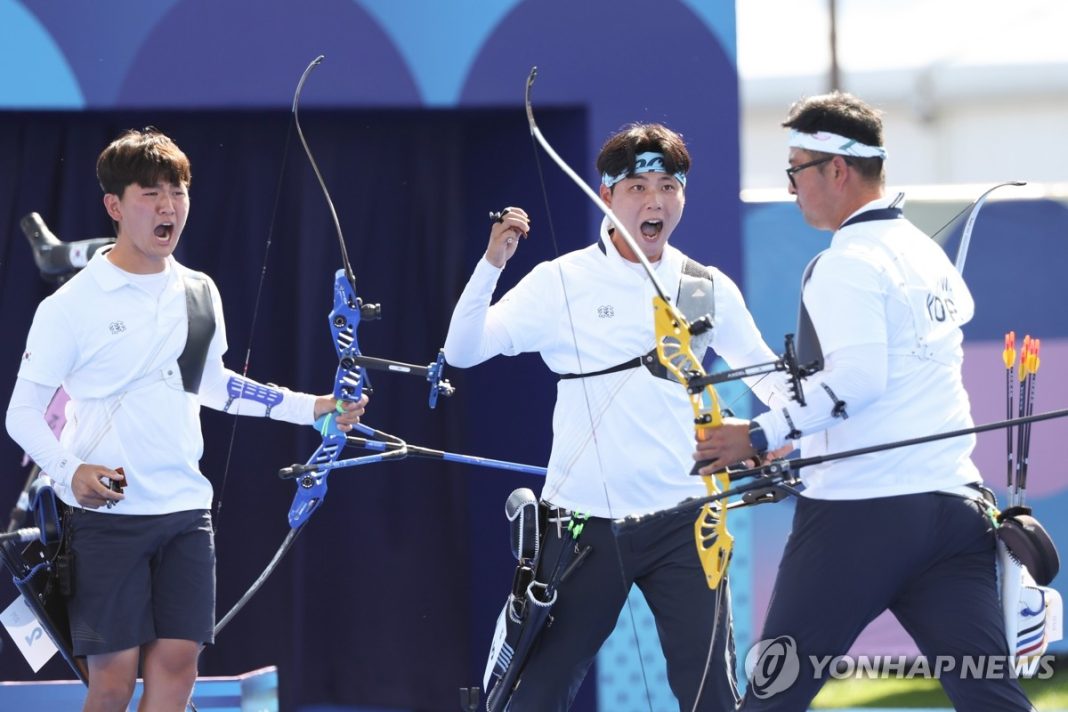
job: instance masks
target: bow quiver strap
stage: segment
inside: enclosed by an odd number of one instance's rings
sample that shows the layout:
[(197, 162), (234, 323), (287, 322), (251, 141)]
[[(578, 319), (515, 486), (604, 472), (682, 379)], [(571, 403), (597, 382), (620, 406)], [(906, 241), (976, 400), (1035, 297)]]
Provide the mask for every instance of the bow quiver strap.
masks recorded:
[[(711, 324), (715, 314), (713, 274), (707, 267), (690, 258), (686, 258), (680, 279), (676, 304), (690, 323), (706, 316)], [(561, 380), (576, 379), (604, 375), (643, 366), (655, 377), (672, 381), (676, 380), (660, 362), (655, 347), (648, 352), (626, 361), (597, 371), (579, 374), (558, 374)], [(707, 330), (701, 334), (692, 336), (695, 352), (703, 352), (711, 339), (712, 331)]]
[(796, 344), (798, 366), (811, 369), (816, 372), (823, 370), (824, 359), (821, 345), (813, 323), (804, 302), (804, 289), (811, 276), (815, 266), (822, 253), (820, 253), (810, 261), (803, 274), (799, 303)]
[(185, 275), (182, 280), (185, 289), (188, 321), (188, 333), (185, 348), (177, 360), (185, 391), (192, 394), (198, 394), (206, 362), (208, 349), (216, 327), (210, 287), (206, 278), (199, 275)]

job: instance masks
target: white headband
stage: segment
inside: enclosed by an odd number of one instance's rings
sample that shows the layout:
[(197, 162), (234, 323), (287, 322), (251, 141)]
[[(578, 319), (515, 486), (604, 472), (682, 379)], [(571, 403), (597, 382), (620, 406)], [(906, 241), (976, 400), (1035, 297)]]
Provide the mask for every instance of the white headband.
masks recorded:
[[(606, 187), (610, 188), (617, 183), (631, 176), (648, 172), (667, 172), (665, 167), (663, 153), (647, 151), (637, 155), (635, 159), (634, 171), (624, 171), (615, 176), (610, 176), (606, 173), (602, 175), (602, 182)], [(686, 174), (680, 171), (672, 174), (684, 188), (686, 184)]]
[(886, 159), (887, 153), (883, 147), (866, 145), (854, 139), (850, 139), (840, 135), (828, 132), (806, 133), (791, 129), (787, 146), (826, 153), (857, 157)]

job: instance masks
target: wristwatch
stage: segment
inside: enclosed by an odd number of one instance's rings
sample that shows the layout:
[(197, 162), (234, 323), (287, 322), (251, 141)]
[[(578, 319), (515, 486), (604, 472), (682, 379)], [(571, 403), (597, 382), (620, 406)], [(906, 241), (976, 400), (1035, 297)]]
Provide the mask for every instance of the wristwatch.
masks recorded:
[(750, 445), (759, 457), (763, 457), (768, 452), (768, 440), (763, 428), (754, 420), (749, 421), (749, 439)]

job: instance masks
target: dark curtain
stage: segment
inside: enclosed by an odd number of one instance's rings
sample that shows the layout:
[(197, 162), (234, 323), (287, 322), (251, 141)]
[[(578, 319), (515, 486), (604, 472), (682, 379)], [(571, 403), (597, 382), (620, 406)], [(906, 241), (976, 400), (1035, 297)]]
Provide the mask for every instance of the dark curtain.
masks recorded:
[[(374, 705), (419, 710), (456, 710), (458, 686), (479, 684), (491, 631), (512, 575), (502, 503), (515, 486), (540, 487), (540, 478), (428, 461), (411, 460), (333, 472), (327, 499), (267, 584), (202, 656), (201, 675), (232, 675), (270, 664), (279, 666), (283, 710), (306, 704)], [(65, 241), (112, 234), (95, 179), (95, 158), (122, 129), (153, 124), (172, 136), (192, 160), (191, 215), (176, 256), (184, 264), (211, 274), (221, 290), (227, 321), (227, 365), (240, 372), (251, 344), (250, 376), (309, 392), (330, 392), (336, 363), (327, 326), (333, 274), (341, 265), (339, 247), (322, 194), (296, 139), (288, 112), (0, 113), (0, 317), (5, 337), (0, 344), (0, 363), (6, 363), (5, 404), (35, 307), (52, 289), (39, 276), (17, 222), (33, 210)], [(532, 214), (532, 236), (506, 270), (498, 294), (555, 251), (522, 108), (461, 112), (305, 111), (301, 121), (337, 207), (361, 297), (382, 304), (382, 320), (363, 324), (358, 336), (362, 353), (426, 364), (444, 341), (451, 310), (488, 238), (487, 211), (520, 204)], [(450, 374), (458, 394), (429, 411), (425, 382), (377, 372), (367, 423), (428, 447), (539, 464), (547, 461), (554, 382), (537, 357), (524, 356)], [(202, 467), (223, 502), (217, 524), (219, 617), (261, 572), (287, 531), (286, 516), (295, 486), (274, 476), (279, 467), (307, 459), (318, 441), (313, 429), (254, 419), (237, 419), (205, 409), (202, 419), (206, 444)], [(585, 198), (542, 156), (560, 251), (591, 242)], [(587, 155), (585, 117), (581, 110), (541, 110), (539, 124), (558, 150), (580, 170)], [(25, 476), (18, 446), (0, 437), (1, 501), (13, 503)], [(56, 660), (35, 677), (11, 644), (0, 653), (0, 679), (71, 678)], [(266, 277), (256, 310), (266, 252)]]

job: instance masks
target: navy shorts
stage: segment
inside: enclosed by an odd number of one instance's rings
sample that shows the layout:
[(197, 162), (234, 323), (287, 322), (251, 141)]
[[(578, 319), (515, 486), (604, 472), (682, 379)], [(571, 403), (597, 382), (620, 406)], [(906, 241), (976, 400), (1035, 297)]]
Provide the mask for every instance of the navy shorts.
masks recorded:
[(83, 656), (109, 653), (137, 647), (162, 637), (208, 643), (213, 641), (215, 602), (215, 554), (210, 511), (194, 510), (158, 515), (116, 515), (75, 508), (71, 515), (69, 529), (74, 568), (74, 595), (68, 600), (74, 655)]

